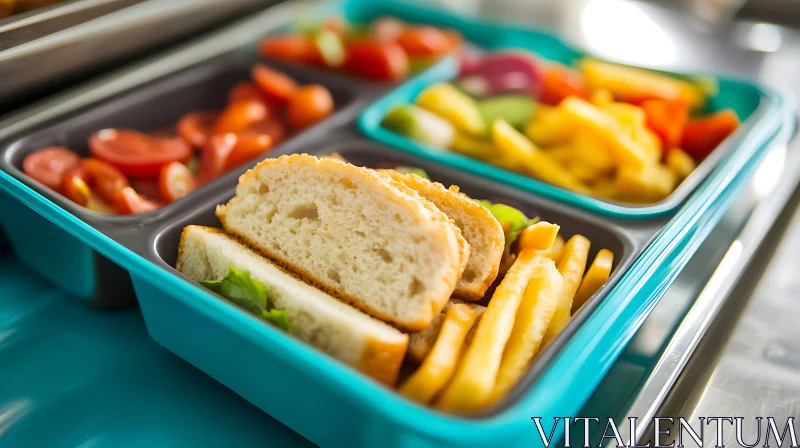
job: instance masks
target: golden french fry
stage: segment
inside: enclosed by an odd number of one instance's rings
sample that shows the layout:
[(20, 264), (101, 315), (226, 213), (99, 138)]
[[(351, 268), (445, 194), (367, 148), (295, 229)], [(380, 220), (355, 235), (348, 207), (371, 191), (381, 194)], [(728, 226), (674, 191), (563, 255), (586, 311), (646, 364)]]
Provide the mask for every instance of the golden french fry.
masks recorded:
[(604, 140), (619, 165), (627, 165), (638, 168), (642, 167), (649, 159), (646, 150), (641, 145), (634, 141), (624, 127), (614, 117), (590, 103), (578, 97), (569, 97), (560, 103), (559, 107), (570, 120), (575, 122), (577, 127), (589, 130)]
[(572, 302), (583, 276), (586, 265), (591, 243), (588, 239), (580, 235), (574, 235), (565, 245), (563, 254), (557, 265), (558, 270), (564, 278), (564, 286), (556, 310), (545, 335), (543, 346), (548, 345), (563, 329), (569, 322)]
[(593, 167), (600, 171), (606, 172), (610, 172), (615, 168), (615, 164), (606, 143), (605, 143), (593, 133), (585, 131), (581, 131), (576, 133), (572, 142), (573, 158), (579, 160), (583, 163)]
[(539, 251), (539, 254), (557, 263), (560, 259), (562, 255), (565, 243), (564, 239), (559, 235), (557, 235), (552, 245), (548, 249)]
[(431, 351), (417, 371), (399, 387), (399, 392), (406, 397), (423, 404), (429, 403), (440, 390), (447, 384), (456, 368), (466, 336), (475, 321), (476, 314), (471, 307), (465, 304), (453, 304), (447, 311), (441, 330)]
[(494, 389), (489, 400), (491, 404), (503, 397), (519, 380), (525, 372), (530, 362), (537, 353), (563, 292), (564, 280), (551, 259), (539, 256), (536, 260), (536, 265), (521, 304), (517, 311), (512, 331), (504, 350)]
[(614, 101), (613, 95), (610, 90), (606, 89), (597, 89), (592, 92), (590, 99), (592, 103), (598, 107), (602, 107)]
[(574, 315), (588, 300), (608, 279), (610, 275), (614, 258), (614, 253), (607, 249), (601, 249), (595, 257), (592, 263), (584, 276), (576, 293), (572, 305), (572, 314)]
[(656, 202), (668, 196), (675, 188), (677, 180), (674, 173), (660, 164), (654, 163), (649, 163), (641, 169), (637, 169), (630, 167), (622, 167), (617, 172), (615, 180), (615, 185), (618, 197), (622, 200), (637, 202)]
[(616, 187), (614, 180), (610, 179), (603, 179), (599, 180), (592, 185), (592, 193), (596, 196), (601, 198), (610, 199), (617, 199), (618, 195)]
[(467, 349), (457, 368), (454, 376), (437, 400), (435, 406), (441, 410), (458, 413), (464, 413), (476, 410), (484, 406), (493, 389), (504, 349), (513, 327), (515, 316), (532, 273), (536, 265), (535, 260), (540, 257), (535, 250), (523, 249), (507, 273), (493, 295), (479, 323), (473, 340)]
[(680, 183), (682, 181), (693, 172), (696, 167), (696, 161), (687, 153), (679, 148), (672, 148), (667, 151), (665, 162), (668, 169), (674, 173)]
[(540, 150), (527, 138), (502, 119), (497, 119), (492, 126), (492, 138), (498, 150), (508, 158), (517, 162), (529, 174), (552, 184), (581, 193), (588, 193), (588, 188), (576, 179), (564, 168), (551, 158), (544, 152)]
[(445, 306), (440, 314), (438, 314), (426, 329), (420, 332), (410, 334), (407, 355), (416, 362), (422, 363), (431, 351), (441, 330), (446, 314), (450, 307), (456, 304), (462, 304), (468, 306), (474, 311), (476, 316), (474, 324), (467, 334), (464, 342), (464, 346), (468, 346), (473, 336), (478, 323), (482, 315), (485, 310), (484, 306), (473, 303), (468, 303), (452, 297)]
[(548, 249), (552, 246), (556, 239), (560, 226), (544, 221), (540, 221), (536, 223), (525, 227), (519, 236), (520, 240), (519, 242), (522, 249), (529, 249), (542, 251)]
[(525, 135), (536, 145), (547, 146), (551, 146), (561, 144), (569, 141), (577, 130), (572, 122), (565, 119), (559, 108), (543, 105), (538, 105), (524, 130)]

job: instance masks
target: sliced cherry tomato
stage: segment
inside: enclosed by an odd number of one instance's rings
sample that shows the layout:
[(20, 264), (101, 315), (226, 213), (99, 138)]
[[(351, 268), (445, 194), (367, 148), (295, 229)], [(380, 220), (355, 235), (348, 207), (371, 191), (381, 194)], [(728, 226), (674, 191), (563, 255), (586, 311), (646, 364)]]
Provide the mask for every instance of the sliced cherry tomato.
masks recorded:
[(244, 132), (244, 134), (248, 134), (257, 135), (264, 134), (269, 136), (273, 147), (283, 142), (288, 135), (288, 132), (285, 125), (276, 120), (267, 120), (253, 125)]
[(58, 191), (64, 196), (81, 206), (86, 207), (93, 192), (87, 182), (88, 173), (81, 167), (77, 166), (63, 175)]
[(269, 110), (263, 102), (256, 100), (242, 100), (231, 104), (220, 114), (213, 126), (213, 134), (240, 133), (252, 125), (269, 118)]
[(49, 188), (57, 190), (61, 184), (62, 178), (64, 174), (78, 166), (80, 159), (78, 155), (72, 151), (64, 147), (48, 147), (34, 151), (23, 159), (23, 170), (27, 175), (43, 184)]
[(163, 201), (167, 203), (171, 203), (194, 191), (197, 187), (197, 183), (194, 176), (188, 168), (183, 164), (179, 162), (173, 162), (162, 167), (159, 177), (159, 185), (160, 196)]
[(161, 204), (142, 197), (131, 187), (124, 187), (119, 193), (115, 202), (115, 207), (118, 214), (136, 214), (149, 212), (160, 208)]
[(409, 57), (422, 57), (443, 55), (455, 49), (460, 42), (460, 38), (456, 39), (452, 32), (449, 34), (442, 30), (431, 26), (414, 26), (405, 28), (397, 38), (397, 42), (406, 52)]
[(260, 43), (259, 52), (262, 56), (279, 60), (298, 63), (317, 65), (321, 65), (322, 61), (318, 51), (312, 39), (308, 36), (297, 34), (289, 35), (271, 36), (266, 38)]
[(104, 129), (91, 135), (89, 139), (90, 152), (96, 157), (117, 167), (121, 172), (130, 177), (152, 177), (157, 176), (162, 165), (175, 161), (185, 161), (191, 156), (192, 152), (191, 146), (181, 138), (160, 138), (152, 137), (137, 131), (131, 130)]
[(238, 140), (235, 134), (229, 133), (227, 134), (213, 135), (204, 149), (201, 156), (198, 180), (199, 184), (204, 184), (214, 179), (225, 172), (225, 163)]
[(557, 105), (564, 99), (571, 96), (586, 98), (587, 94), (582, 78), (576, 73), (565, 67), (554, 65), (544, 67), (543, 83), (539, 101), (544, 104), (551, 105)]
[(223, 165), (223, 172), (227, 172), (268, 152), (272, 146), (272, 140), (267, 134), (241, 134), (236, 137), (237, 141), (229, 153)]
[(109, 202), (113, 202), (116, 198), (120, 190), (130, 185), (128, 180), (122, 172), (115, 167), (101, 160), (92, 158), (85, 158), (80, 161), (80, 166), (86, 173), (89, 186), (95, 191), (100, 198)]
[(290, 77), (283, 73), (273, 70), (262, 64), (257, 64), (251, 70), (251, 76), (257, 88), (268, 98), (281, 104), (283, 104), (290, 100), (299, 87), (297, 83)]
[(661, 139), (664, 149), (667, 150), (674, 148), (680, 145), (684, 127), (688, 120), (690, 110), (690, 106), (686, 103), (661, 100), (649, 100), (642, 102), (641, 106), (645, 113), (647, 127), (651, 129)]
[(299, 89), (289, 102), (287, 109), (287, 118), (292, 127), (296, 130), (300, 130), (312, 125), (326, 118), (332, 114), (334, 110), (334, 101), (330, 92), (326, 87), (316, 84), (310, 84)]
[(373, 21), (370, 28), (372, 36), (377, 40), (383, 42), (396, 42), (399, 37), (406, 28), (407, 25), (402, 21), (393, 17), (382, 17)]
[(721, 142), (737, 129), (740, 123), (738, 116), (733, 110), (727, 109), (711, 115), (689, 121), (684, 128), (681, 144), (682, 149), (697, 159), (701, 160), (711, 153)]
[(198, 111), (188, 113), (183, 116), (178, 123), (177, 128), (179, 135), (187, 142), (195, 148), (202, 148), (207, 142), (210, 133), (216, 121), (220, 114), (215, 111)]
[(409, 62), (408, 57), (402, 47), (395, 43), (389, 42), (382, 42), (372, 39), (360, 39), (350, 42), (347, 48), (347, 54), (345, 68), (353, 74), (369, 79), (383, 81), (394, 81), (404, 78), (409, 72)]
[(260, 92), (252, 82), (242, 81), (233, 86), (229, 92), (228, 97), (228, 104), (230, 104), (240, 100), (264, 100)]
[(159, 198), (161, 194), (159, 190), (159, 183), (158, 178), (149, 178), (145, 179), (135, 179), (131, 181), (131, 185), (137, 193), (146, 198), (155, 200)]

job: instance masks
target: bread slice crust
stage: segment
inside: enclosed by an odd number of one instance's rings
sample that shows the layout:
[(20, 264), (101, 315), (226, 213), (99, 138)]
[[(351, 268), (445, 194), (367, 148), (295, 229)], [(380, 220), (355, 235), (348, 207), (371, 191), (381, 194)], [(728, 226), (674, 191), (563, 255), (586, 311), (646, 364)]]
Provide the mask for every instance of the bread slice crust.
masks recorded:
[(466, 265), (466, 271), (455, 287), (454, 295), (464, 300), (471, 301), (480, 300), (497, 277), (505, 245), (505, 235), (501, 225), (490, 211), (460, 191), (457, 186), (446, 187), (440, 183), (434, 182), (412, 173), (404, 174), (394, 170), (380, 170), (385, 174), (415, 190), (449, 216), (460, 229), (470, 248), (470, 259)]

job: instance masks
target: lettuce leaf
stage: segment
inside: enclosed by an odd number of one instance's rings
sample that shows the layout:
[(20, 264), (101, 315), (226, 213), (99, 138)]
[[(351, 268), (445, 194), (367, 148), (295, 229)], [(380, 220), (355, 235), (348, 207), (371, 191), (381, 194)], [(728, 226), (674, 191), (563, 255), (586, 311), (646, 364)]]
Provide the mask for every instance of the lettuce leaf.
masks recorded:
[(508, 251), (513, 243), (517, 238), (522, 230), (529, 225), (539, 221), (539, 217), (529, 218), (521, 211), (513, 207), (500, 203), (493, 203), (487, 200), (479, 200), (478, 202), (490, 211), (495, 218), (499, 221), (505, 232), (506, 251)]
[(226, 298), (276, 326), (288, 332), (290, 328), (288, 315), (285, 311), (276, 309), (267, 310), (268, 299), (266, 288), (263, 283), (252, 278), (249, 271), (243, 270), (230, 266), (225, 277), (220, 280), (214, 280), (198, 281), (202, 286)]
[(428, 175), (423, 169), (415, 167), (407, 166), (399, 166), (394, 169), (398, 172), (402, 174), (409, 174), (409, 173), (417, 175), (426, 179), (431, 179)]

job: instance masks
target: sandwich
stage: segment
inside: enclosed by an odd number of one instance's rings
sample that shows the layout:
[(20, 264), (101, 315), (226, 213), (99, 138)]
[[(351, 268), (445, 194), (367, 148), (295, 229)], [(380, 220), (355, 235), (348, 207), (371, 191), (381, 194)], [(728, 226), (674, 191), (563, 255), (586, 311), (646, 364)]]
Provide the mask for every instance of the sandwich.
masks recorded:
[(413, 189), (451, 218), (460, 229), (470, 248), (468, 260), (463, 273), (456, 285), (454, 295), (464, 300), (472, 301), (480, 300), (497, 277), (505, 245), (505, 233), (500, 223), (487, 208), (459, 191), (458, 186), (445, 187), (440, 183), (431, 181), (415, 173), (401, 173), (395, 170), (382, 170), (382, 172)]
[[(237, 292), (247, 288), (254, 280), (256, 291), (261, 284), (265, 293), (264, 303), (243, 302), (242, 292), (224, 294), (245, 308), (288, 330), (292, 335), (382, 383), (392, 386), (396, 383), (408, 344), (408, 335), (351, 307), (320, 290), (305, 283), (219, 229), (191, 225), (184, 229), (181, 238), (176, 268), (186, 276), (206, 286), (217, 284), (229, 277), (230, 271), (242, 273), (236, 281)], [(273, 316), (282, 316), (276, 320)]]
[(357, 167), (332, 158), (321, 159), (308, 155), (283, 156), (263, 161), (240, 178), (235, 195), (227, 204), (218, 206), (217, 215), (226, 230), (313, 285), (373, 316), (410, 332), (423, 331), (441, 311), (451, 296), (466, 265), (469, 248), (459, 229), (447, 215), (409, 188), (373, 170)]

